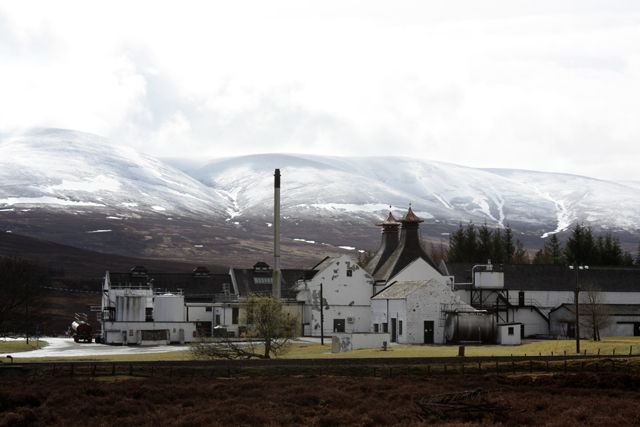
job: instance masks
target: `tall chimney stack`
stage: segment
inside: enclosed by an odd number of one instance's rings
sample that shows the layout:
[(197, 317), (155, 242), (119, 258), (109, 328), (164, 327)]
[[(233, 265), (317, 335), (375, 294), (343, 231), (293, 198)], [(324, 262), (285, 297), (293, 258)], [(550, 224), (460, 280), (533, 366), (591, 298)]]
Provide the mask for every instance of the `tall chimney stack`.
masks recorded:
[(281, 298), (281, 281), (280, 258), (280, 169), (275, 169), (274, 178), (274, 219), (273, 223), (274, 233), (274, 262), (273, 266), (272, 289), (273, 297), (279, 299)]

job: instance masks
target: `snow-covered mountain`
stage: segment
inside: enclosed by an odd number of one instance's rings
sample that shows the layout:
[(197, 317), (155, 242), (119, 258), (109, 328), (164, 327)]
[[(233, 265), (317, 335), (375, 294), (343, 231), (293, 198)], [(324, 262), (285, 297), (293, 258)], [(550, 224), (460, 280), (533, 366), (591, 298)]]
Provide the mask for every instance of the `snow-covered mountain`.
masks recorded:
[(0, 139), (0, 208), (6, 211), (17, 208), (46, 207), (52, 209), (102, 210), (121, 217), (158, 213), (166, 215), (179, 214), (222, 214), (226, 209), (226, 202), (217, 193), (193, 178), (159, 160), (142, 154), (130, 148), (111, 144), (104, 139), (90, 134), (58, 129), (43, 129)]
[(635, 233), (640, 227), (640, 188), (576, 175), (504, 169), (478, 169), (438, 162), (398, 157), (370, 157), (350, 158), (318, 156), (265, 154), (218, 160), (198, 169), (187, 170), (190, 174), (228, 197), (235, 216), (268, 212), (271, 208), (273, 168), (279, 167), (282, 171), (283, 212), (296, 217), (310, 218), (341, 217), (348, 219), (380, 218), (390, 205), (401, 214), (410, 202), (416, 212), (430, 223), (456, 224), (468, 221), (502, 227), (508, 224), (517, 230), (542, 236), (565, 230), (578, 221), (598, 228)]
[[(274, 154), (264, 154), (212, 160), (203, 166), (188, 161), (156, 159), (96, 136), (68, 130), (43, 129), (17, 135), (0, 135), (0, 228), (94, 249), (140, 255), (175, 254), (179, 257), (220, 256), (227, 253), (241, 254), (247, 251), (266, 252), (271, 231), (273, 170), (280, 167), (282, 173), (283, 242), (318, 241), (337, 246), (376, 247), (378, 236), (374, 223), (384, 217), (390, 205), (400, 216), (410, 203), (418, 214), (426, 220), (422, 235), (438, 238), (462, 222), (472, 221), (498, 227), (508, 225), (528, 240), (565, 230), (577, 221), (622, 235), (630, 242), (640, 235), (640, 185), (612, 182), (565, 174), (503, 169), (479, 169), (438, 162), (402, 157), (344, 157)], [(111, 239), (91, 233), (112, 230)]]

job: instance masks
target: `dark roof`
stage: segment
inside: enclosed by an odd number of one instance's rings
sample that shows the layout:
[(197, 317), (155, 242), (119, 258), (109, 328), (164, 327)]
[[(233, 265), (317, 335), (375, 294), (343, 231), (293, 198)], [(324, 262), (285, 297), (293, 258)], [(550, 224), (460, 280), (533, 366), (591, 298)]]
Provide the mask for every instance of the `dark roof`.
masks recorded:
[[(150, 284), (155, 291), (174, 291), (182, 290), (187, 301), (202, 301), (221, 300), (228, 299), (229, 293), (233, 293), (231, 277), (227, 274), (213, 274), (206, 272), (200, 267), (189, 273), (165, 273), (147, 272), (144, 278), (130, 273), (109, 272), (110, 280), (113, 286), (141, 285)], [(138, 274), (141, 269), (137, 269)]]
[(407, 212), (404, 217), (400, 220), (403, 223), (419, 223), (424, 222), (423, 220), (416, 215), (413, 211), (411, 207), (410, 206)]
[[(494, 264), (494, 271), (500, 268), (504, 271), (504, 287), (509, 290), (568, 291), (575, 291), (576, 281), (576, 272), (563, 265), (523, 264), (506, 264), (501, 266)], [(617, 267), (595, 266), (587, 270), (580, 270), (578, 278), (581, 288), (592, 287), (603, 291), (620, 292), (635, 292), (640, 291), (640, 268), (630, 267)], [(460, 263), (448, 263), (447, 268), (450, 274), (455, 277), (455, 283), (471, 283), (471, 270), (474, 264)]]
[[(264, 271), (258, 271), (254, 269), (244, 269), (232, 268), (231, 273), (235, 278), (236, 283), (239, 295), (242, 297), (252, 294), (264, 294), (271, 295), (272, 291), (272, 270)], [(295, 299), (297, 293), (296, 289), (297, 281), (303, 279), (308, 279), (317, 271), (304, 269), (281, 269), (281, 297), (287, 299)]]
[(391, 279), (398, 273), (412, 262), (420, 258), (424, 260), (437, 271), (441, 271), (431, 259), (423, 247), (419, 233), (419, 223), (423, 221), (415, 215), (410, 207), (407, 214), (403, 217), (399, 243), (395, 250), (390, 254), (382, 266), (378, 266), (377, 270), (374, 274), (374, 279), (378, 281)]
[(397, 221), (393, 215), (392, 212), (389, 212), (388, 217), (382, 222), (375, 225), (386, 227), (385, 226), (395, 227), (396, 226), (400, 226), (400, 222)]
[[(608, 309), (606, 314), (616, 316), (640, 316), (640, 305), (634, 304), (600, 304)], [(551, 310), (550, 314), (562, 308), (566, 309), (572, 313), (576, 312), (575, 311), (575, 305), (573, 304), (565, 303)], [(582, 316), (582, 308), (579, 310)]]

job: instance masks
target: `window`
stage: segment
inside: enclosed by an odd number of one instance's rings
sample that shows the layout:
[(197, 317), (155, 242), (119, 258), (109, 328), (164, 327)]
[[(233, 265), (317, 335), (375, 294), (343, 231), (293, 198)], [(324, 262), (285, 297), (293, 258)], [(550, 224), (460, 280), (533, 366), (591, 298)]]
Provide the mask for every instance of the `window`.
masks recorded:
[(514, 327), (510, 327), (512, 326), (508, 327), (508, 334), (509, 336), (513, 336), (514, 334)]
[(403, 323), (401, 319), (399, 322), (399, 330), (398, 334), (401, 335), (403, 334)]
[(352, 277), (353, 273), (353, 271), (349, 269), (348, 271), (347, 269), (347, 277)]
[(212, 307), (210, 306), (209, 306), (205, 308), (206, 312), (210, 312), (212, 311)]
[(152, 322), (153, 320), (153, 308), (151, 307), (147, 307), (145, 310), (145, 321), (148, 322)]
[(384, 333), (388, 333), (388, 323), (384, 322), (386, 323), (382, 323), (382, 327)]
[(374, 326), (374, 333), (378, 333), (379, 331), (379, 324), (375, 323), (377, 324), (372, 325)]
[(216, 314), (215, 317), (215, 325), (220, 325), (220, 314)]
[(238, 324), (239, 313), (239, 309), (238, 307), (234, 307), (233, 309), (232, 307), (232, 324), (236, 325), (237, 324)]

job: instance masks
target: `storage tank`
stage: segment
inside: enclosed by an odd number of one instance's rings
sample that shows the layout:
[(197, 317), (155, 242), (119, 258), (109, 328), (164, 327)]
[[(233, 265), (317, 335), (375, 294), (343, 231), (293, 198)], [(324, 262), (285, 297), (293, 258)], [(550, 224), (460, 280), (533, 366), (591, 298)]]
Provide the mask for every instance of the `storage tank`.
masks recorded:
[(496, 340), (496, 334), (494, 320), (494, 316), (485, 312), (453, 312), (447, 314), (445, 326), (445, 338), (448, 343), (474, 342), (481, 343), (494, 343)]
[(116, 321), (145, 321), (145, 317), (146, 299), (141, 296), (133, 296), (125, 295), (125, 296), (116, 296)]
[(93, 337), (92, 334), (93, 331), (91, 325), (84, 321), (80, 320), (76, 320), (72, 322), (71, 327), (74, 333), (73, 338), (76, 343), (82, 341), (90, 343)]
[(180, 322), (184, 321), (184, 295), (177, 295), (169, 293), (164, 294), (154, 296), (154, 302), (153, 319), (157, 322)]

